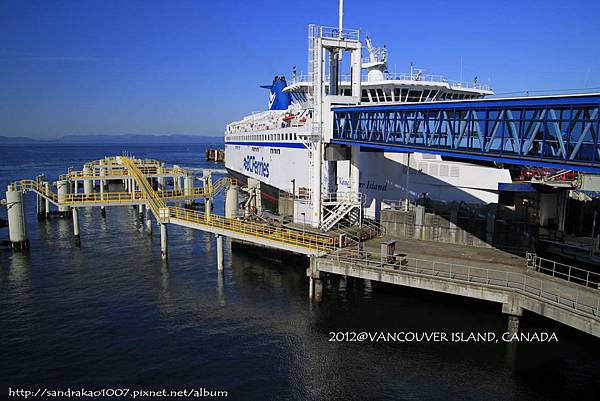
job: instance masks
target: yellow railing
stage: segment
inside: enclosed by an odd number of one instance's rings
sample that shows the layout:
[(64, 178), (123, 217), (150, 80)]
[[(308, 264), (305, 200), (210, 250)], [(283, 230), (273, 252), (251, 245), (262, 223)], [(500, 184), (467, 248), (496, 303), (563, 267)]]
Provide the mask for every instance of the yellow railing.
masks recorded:
[(144, 199), (147, 199), (147, 202), (156, 218), (160, 220), (160, 209), (166, 207), (166, 205), (162, 199), (160, 198), (158, 194), (152, 187), (145, 176), (141, 173), (140, 169), (136, 166), (134, 161), (133, 161), (127, 157), (122, 157), (122, 161), (128, 168), (128, 169), (138, 185), (143, 195)]
[[(72, 171), (62, 177), (66, 179), (105, 179), (109, 177), (131, 177), (127, 169), (123, 168), (112, 168), (110, 169), (105, 169), (101, 171), (95, 170), (93, 172), (85, 174), (83, 171)], [(167, 175), (174, 175), (179, 176), (186, 174), (185, 170), (178, 168), (165, 168), (159, 172), (157, 167), (137, 167), (143, 175), (156, 175), (160, 174)]]
[(209, 184), (209, 190), (208, 192), (213, 196), (217, 195), (219, 193), (225, 188), (231, 185), (237, 185), (237, 180), (232, 178), (227, 177), (223, 177), (215, 182), (214, 184)]
[[(296, 247), (325, 252), (330, 252), (336, 250), (336, 239), (321, 235), (235, 219), (231, 219), (211, 213), (166, 206), (165, 200), (190, 196), (179, 190), (163, 191), (154, 191), (147, 178), (133, 160), (126, 157), (121, 157), (122, 163), (127, 168), (129, 176), (134, 179), (141, 191), (133, 192), (93, 192), (89, 194), (77, 194), (69, 193), (60, 195), (49, 190), (32, 180), (22, 180), (11, 183), (13, 190), (33, 190), (47, 197), (57, 204), (78, 204), (108, 202), (130, 202), (134, 200), (143, 200), (151, 209), (157, 220), (162, 221), (174, 219), (241, 234), (251, 237), (278, 242)], [(193, 188), (193, 196), (214, 196), (229, 185), (237, 185), (237, 180), (225, 177), (210, 185), (207, 193), (204, 187)]]
[(175, 219), (221, 229), (242, 234), (253, 237), (280, 242), (294, 246), (326, 252), (333, 251), (336, 246), (336, 242), (334, 238), (315, 234), (261, 224), (249, 222), (241, 220), (226, 218), (222, 216), (203, 212), (174, 207), (169, 207), (169, 218)]
[(46, 191), (45, 187), (32, 180), (23, 180), (12, 183), (12, 185), (15, 190), (33, 190), (47, 197), (55, 203), (63, 205), (68, 205), (86, 203), (113, 202), (129, 202), (133, 200), (138, 200), (145, 199), (141, 192), (135, 192), (131, 193), (127, 192), (103, 192), (105, 193), (94, 192), (87, 194), (78, 193), (78, 194), (71, 193), (63, 194), (58, 194), (49, 190)]

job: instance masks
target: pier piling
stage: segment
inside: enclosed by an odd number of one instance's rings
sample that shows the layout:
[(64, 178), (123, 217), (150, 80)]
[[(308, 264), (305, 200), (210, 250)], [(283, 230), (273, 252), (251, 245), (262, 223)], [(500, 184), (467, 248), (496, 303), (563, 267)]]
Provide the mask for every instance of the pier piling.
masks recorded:
[(168, 253), (167, 242), (168, 238), (167, 227), (166, 223), (161, 223), (160, 226), (161, 251), (161, 257), (164, 261), (168, 259)]
[(152, 218), (151, 220), (152, 213), (150, 208), (146, 207), (146, 230), (148, 235), (151, 236), (152, 236)]
[[(36, 194), (36, 196), (37, 216), (38, 220), (43, 220), (45, 219), (47, 215), (46, 206), (46, 201), (43, 196), (39, 195), (41, 194)], [(36, 184), (41, 187), (44, 183), (44, 179), (45, 179), (44, 175), (40, 175), (36, 177)]]
[(9, 184), (6, 194), (6, 202), (8, 218), (9, 232), (9, 237), (11, 244), (11, 248), (15, 251), (26, 251), (29, 247), (29, 241), (27, 235), (27, 229), (25, 207), (23, 200), (23, 193)]
[[(195, 177), (192, 175), (186, 175), (184, 178), (184, 194), (187, 196), (193, 195), (194, 189), (194, 183)], [(184, 203), (188, 205), (192, 203), (194, 201), (191, 199), (186, 199)]]
[(223, 272), (224, 267), (223, 264), (223, 237), (222, 235), (218, 235), (216, 236), (217, 242), (217, 268), (218, 272)]
[(318, 264), (316, 256), (310, 256), (310, 264), (307, 270), (307, 275), (309, 278), (309, 299), (313, 300), (317, 302), (321, 302), (323, 297), (323, 284), (321, 274), (318, 268)]
[[(92, 187), (93, 187), (91, 179), (85, 179), (83, 182), (83, 190), (85, 195), (88, 195), (92, 193)], [(91, 169), (88, 165), (84, 165), (82, 172), (82, 176), (88, 177), (92, 175), (92, 173)]]
[(508, 315), (508, 322), (507, 331), (512, 339), (518, 332), (520, 318), (522, 315), (523, 309), (513, 297), (508, 303), (502, 303), (502, 312)]
[[(70, 182), (67, 180), (60, 180), (56, 182), (58, 198), (58, 202), (61, 203), (66, 202), (68, 198), (68, 194), (70, 189)], [(58, 205), (59, 217), (68, 217), (70, 209), (70, 206)]]
[(75, 244), (78, 248), (80, 245), (80, 234), (79, 229), (78, 214), (78, 210), (75, 206), (72, 209), (72, 216), (73, 224), (74, 236)]

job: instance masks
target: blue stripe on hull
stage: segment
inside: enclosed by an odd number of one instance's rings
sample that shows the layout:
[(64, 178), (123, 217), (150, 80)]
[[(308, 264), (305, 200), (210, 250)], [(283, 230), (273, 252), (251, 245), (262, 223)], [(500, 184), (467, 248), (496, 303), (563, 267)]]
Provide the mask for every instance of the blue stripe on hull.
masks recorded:
[(287, 148), (294, 148), (305, 149), (305, 146), (301, 143), (274, 142), (239, 142), (225, 142), (225, 145), (232, 145), (255, 146), (272, 147)]

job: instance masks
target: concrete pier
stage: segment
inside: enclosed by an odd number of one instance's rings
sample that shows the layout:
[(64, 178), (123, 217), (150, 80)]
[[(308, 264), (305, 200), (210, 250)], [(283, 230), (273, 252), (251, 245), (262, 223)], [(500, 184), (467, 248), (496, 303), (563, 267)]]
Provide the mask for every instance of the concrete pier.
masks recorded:
[(502, 312), (508, 315), (508, 319), (507, 332), (510, 336), (512, 339), (518, 332), (520, 318), (523, 312), (523, 308), (519, 304), (519, 298), (514, 296), (509, 298), (508, 302), (502, 304)]
[(145, 222), (147, 234), (150, 236), (152, 236), (152, 213), (150, 208), (146, 207), (146, 220)]
[[(48, 198), (45, 198), (45, 207), (46, 217), (47, 219), (50, 215), (50, 202)], [(43, 186), (44, 190), (44, 193), (47, 197), (50, 193), (50, 183), (47, 181), (45, 181)]]
[(168, 259), (168, 241), (167, 224), (165, 223), (161, 223), (160, 226), (160, 230), (161, 252), (161, 257), (164, 261)]
[[(60, 203), (68, 201), (68, 196), (70, 188), (70, 184), (68, 180), (60, 180), (56, 182), (58, 198), (58, 202)], [(58, 209), (60, 217), (68, 217), (70, 210), (70, 206), (60, 205), (59, 204)]]
[[(187, 197), (188, 196), (192, 195), (194, 191), (194, 183), (195, 177), (192, 175), (188, 175), (184, 177), (184, 193)], [(185, 199), (185, 204), (190, 204), (194, 201), (191, 199)]]
[(323, 280), (319, 278), (315, 278), (314, 281), (314, 298), (315, 302), (321, 302), (323, 297)]
[(75, 244), (76, 246), (80, 246), (80, 237), (79, 226), (78, 215), (78, 211), (77, 207), (73, 207), (72, 209), (72, 213), (73, 227)]
[[(359, 257), (357, 252), (350, 250), (333, 255), (313, 259), (306, 275), (315, 279), (318, 273), (323, 273), (374, 281), (500, 303), (504, 314), (508, 315), (507, 332), (512, 335), (518, 333), (520, 319), (524, 309), (600, 338), (600, 295), (598, 289), (560, 279), (526, 268), (524, 261), (518, 266), (510, 263), (513, 257), (497, 250), (467, 248), (449, 244), (420, 243), (413, 240), (398, 241), (402, 250), (408, 254), (394, 255), (394, 259), (388, 263), (382, 263), (380, 252), (381, 239), (369, 241), (364, 257)], [(418, 255), (413, 252), (421, 247), (431, 253), (427, 255)], [(314, 284), (314, 298), (317, 299), (317, 280)], [(434, 257), (432, 248), (440, 252)], [(472, 259), (477, 254), (481, 260)]]
[(212, 207), (212, 198), (206, 198), (205, 201), (205, 214), (206, 222), (209, 223), (210, 223), (211, 219)]
[(217, 268), (218, 272), (223, 272), (224, 268), (223, 259), (223, 236), (221, 235), (216, 235), (217, 249)]
[[(36, 194), (36, 196), (37, 216), (38, 220), (43, 220), (47, 217), (46, 206), (46, 201), (43, 196), (39, 195), (41, 194)], [(41, 175), (36, 177), (36, 184), (41, 187), (43, 187), (44, 183), (44, 177), (45, 176)]]
[(323, 286), (322, 275), (319, 269), (318, 257), (310, 256), (310, 264), (307, 270), (307, 275), (309, 278), (309, 299), (313, 300), (317, 302), (321, 302), (323, 297)]
[[(93, 181), (90, 179), (85, 179), (83, 182), (83, 186), (84, 194), (87, 195), (91, 194), (93, 190)], [(88, 166), (90, 165), (84, 165), (82, 172), (83, 175), (88, 177), (92, 175), (92, 169)]]
[(22, 192), (9, 185), (6, 193), (6, 197), (8, 213), (9, 237), (12, 249), (15, 251), (26, 251), (29, 247), (29, 242), (27, 234), (27, 227), (25, 209)]
[(238, 189), (237, 185), (230, 185), (226, 191), (225, 204), (225, 218), (234, 218), (237, 216), (237, 212), (239, 208), (239, 196)]

